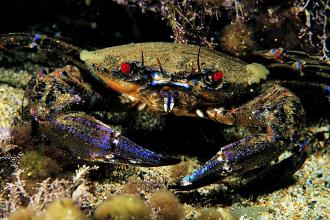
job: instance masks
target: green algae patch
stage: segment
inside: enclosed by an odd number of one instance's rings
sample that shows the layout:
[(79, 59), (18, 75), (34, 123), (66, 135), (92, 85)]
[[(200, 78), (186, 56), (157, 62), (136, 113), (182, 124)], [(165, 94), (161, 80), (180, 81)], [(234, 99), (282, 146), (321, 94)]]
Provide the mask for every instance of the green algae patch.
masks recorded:
[(153, 193), (149, 201), (150, 203), (150, 207), (156, 212), (157, 218), (155, 219), (164, 220), (179, 220), (184, 218), (185, 213), (184, 206), (181, 204), (173, 193), (169, 191), (158, 191)]
[(87, 217), (82, 212), (78, 206), (76, 206), (74, 202), (70, 199), (60, 199), (62, 200), (57, 200), (49, 205), (46, 210), (47, 214), (47, 220), (87, 220)]
[(10, 215), (8, 219), (11, 220), (40, 220), (45, 219), (40, 216), (36, 216), (36, 211), (31, 208), (20, 208), (18, 209)]
[(139, 197), (131, 195), (116, 195), (105, 201), (96, 209), (94, 216), (96, 220), (104, 220), (109, 219), (124, 220), (128, 220), (132, 219), (137, 220), (147, 220), (151, 219), (151, 211)]
[(50, 158), (43, 155), (36, 151), (30, 151), (28, 152), (27, 152), (21, 157), (19, 167), (24, 170), (25, 177), (30, 178), (46, 178), (50, 176), (53, 176), (57, 174), (62, 170), (59, 164), (54, 160)]

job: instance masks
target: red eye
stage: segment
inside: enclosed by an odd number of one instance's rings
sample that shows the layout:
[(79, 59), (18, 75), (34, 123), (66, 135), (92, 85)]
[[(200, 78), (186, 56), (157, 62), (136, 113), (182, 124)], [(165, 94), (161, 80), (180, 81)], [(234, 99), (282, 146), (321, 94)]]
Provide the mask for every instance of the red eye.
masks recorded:
[(213, 73), (212, 74), (212, 79), (216, 82), (220, 81), (222, 79), (223, 75), (224, 74), (220, 71), (218, 71)]
[(128, 63), (122, 63), (121, 66), (120, 71), (125, 74), (126, 74), (130, 73), (131, 69), (131, 65)]

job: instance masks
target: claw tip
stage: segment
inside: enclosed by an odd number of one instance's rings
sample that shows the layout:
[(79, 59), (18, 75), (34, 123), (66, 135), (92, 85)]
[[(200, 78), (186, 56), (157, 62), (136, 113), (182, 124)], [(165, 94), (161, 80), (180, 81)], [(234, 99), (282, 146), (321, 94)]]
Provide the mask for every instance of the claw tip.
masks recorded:
[(183, 187), (192, 185), (192, 182), (186, 181), (182, 181), (178, 184), (181, 184), (179, 185)]

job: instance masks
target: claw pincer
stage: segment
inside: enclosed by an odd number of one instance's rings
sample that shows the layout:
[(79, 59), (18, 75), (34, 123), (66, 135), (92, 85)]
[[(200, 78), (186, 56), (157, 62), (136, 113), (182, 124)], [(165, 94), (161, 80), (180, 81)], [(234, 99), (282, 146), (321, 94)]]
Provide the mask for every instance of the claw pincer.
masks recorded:
[[(162, 156), (162, 155), (143, 148), (137, 144), (122, 135), (117, 131), (113, 129), (109, 126), (94, 118), (83, 114), (72, 113), (49, 120), (48, 127), (50, 131), (48, 134), (52, 139), (67, 145), (78, 156), (86, 160), (114, 163), (128, 163), (145, 166), (157, 166), (174, 164), (179, 162), (179, 160), (173, 158)], [(45, 124), (40, 126), (46, 126)]]

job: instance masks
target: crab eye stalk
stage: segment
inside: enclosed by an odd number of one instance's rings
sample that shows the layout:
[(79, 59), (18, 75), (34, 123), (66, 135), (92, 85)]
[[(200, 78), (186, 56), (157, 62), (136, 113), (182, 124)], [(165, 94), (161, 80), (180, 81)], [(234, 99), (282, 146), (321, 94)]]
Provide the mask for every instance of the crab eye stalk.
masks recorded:
[(222, 72), (217, 70), (218, 71), (216, 71), (209, 70), (204, 73), (203, 80), (206, 85), (213, 88), (218, 86), (223, 80), (223, 74)]
[(146, 68), (141, 62), (137, 61), (124, 61), (126, 62), (122, 62), (119, 67), (115, 72), (119, 78), (120, 77), (123, 80), (130, 82), (144, 82), (150, 79), (150, 73), (149, 68)]

